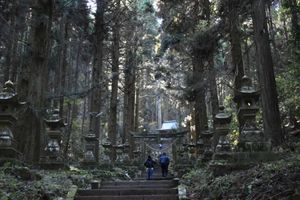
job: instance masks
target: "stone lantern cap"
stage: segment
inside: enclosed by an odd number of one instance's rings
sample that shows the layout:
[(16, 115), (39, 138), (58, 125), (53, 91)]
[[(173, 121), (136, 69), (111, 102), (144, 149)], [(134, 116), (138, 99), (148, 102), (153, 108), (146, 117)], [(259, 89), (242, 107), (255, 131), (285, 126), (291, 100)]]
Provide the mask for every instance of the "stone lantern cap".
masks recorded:
[(106, 141), (101, 145), (105, 148), (109, 148), (113, 146), (112, 145), (111, 142), (109, 138), (106, 138)]
[(7, 127), (0, 127), (0, 139), (13, 139), (13, 135), (11, 129)]
[(124, 144), (124, 147), (127, 148), (131, 147), (130, 146), (129, 141), (128, 143), (128, 139), (127, 138)]
[(12, 81), (8, 80), (10, 81), (5, 82), (3, 89), (0, 93), (0, 103), (3, 104), (9, 104), (13, 106), (17, 106), (21, 103), (18, 102), (17, 95), (15, 91), (15, 87)]
[(189, 144), (188, 145), (189, 148), (193, 148), (196, 147), (196, 144), (191, 143)]
[(63, 119), (59, 116), (59, 111), (58, 109), (54, 109), (48, 119), (44, 119), (44, 121), (48, 127), (50, 127), (52, 129), (56, 129), (61, 128), (66, 126), (66, 124), (65, 124)]
[(255, 89), (255, 88), (252, 83), (251, 79), (245, 75), (246, 76), (243, 76), (241, 81), (241, 85), (237, 92), (236, 92), (235, 96), (233, 100), (236, 102), (237, 102), (242, 98), (247, 98), (251, 97), (256, 99), (257, 101), (259, 97), (259, 91)]
[(229, 114), (224, 112), (225, 108), (225, 107), (221, 105), (219, 108), (219, 113), (215, 115), (215, 122), (221, 124), (229, 124), (231, 121), (231, 116), (232, 118), (231, 114)]
[(196, 143), (196, 146), (200, 146), (204, 144), (203, 139), (200, 138)]
[(202, 138), (211, 138), (213, 136), (213, 132), (209, 130), (205, 130), (207, 131), (203, 131), (200, 136)]
[(142, 152), (138, 149), (133, 151), (134, 154), (138, 154)]
[(98, 139), (94, 133), (93, 134), (93, 130), (90, 130), (88, 134), (85, 136), (85, 140), (88, 142), (98, 141)]
[(116, 149), (124, 149), (125, 145), (124, 147), (124, 144), (116, 144), (118, 145), (114, 145), (112, 146)]

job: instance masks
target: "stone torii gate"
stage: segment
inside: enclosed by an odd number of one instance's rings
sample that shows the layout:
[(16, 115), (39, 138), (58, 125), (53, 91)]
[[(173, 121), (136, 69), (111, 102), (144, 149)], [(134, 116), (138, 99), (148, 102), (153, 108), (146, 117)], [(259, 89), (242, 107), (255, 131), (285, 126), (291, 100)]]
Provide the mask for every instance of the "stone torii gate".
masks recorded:
[(179, 156), (177, 155), (178, 149), (177, 147), (182, 145), (184, 139), (187, 135), (188, 130), (183, 130), (178, 127), (178, 125), (175, 127), (174, 125), (176, 121), (171, 121), (166, 121), (162, 124), (162, 128), (157, 130), (156, 132), (152, 132), (150, 133), (145, 130), (141, 132), (131, 132), (131, 135), (134, 141), (136, 149), (133, 151), (137, 154), (141, 154), (135, 156), (139, 162), (143, 161), (150, 154), (154, 159), (158, 157), (162, 152), (166, 152), (171, 158), (176, 165)]

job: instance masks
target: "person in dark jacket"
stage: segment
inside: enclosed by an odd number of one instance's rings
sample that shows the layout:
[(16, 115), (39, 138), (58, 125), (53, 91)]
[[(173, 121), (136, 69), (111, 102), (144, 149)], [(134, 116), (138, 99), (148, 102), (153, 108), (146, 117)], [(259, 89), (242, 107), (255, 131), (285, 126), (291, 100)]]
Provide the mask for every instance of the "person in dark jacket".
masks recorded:
[(149, 155), (147, 159), (144, 164), (144, 165), (147, 169), (147, 180), (150, 180), (153, 174), (154, 170), (155, 161), (153, 161), (153, 160), (150, 155)]
[(170, 162), (169, 157), (165, 154), (167, 153), (164, 153), (160, 156), (159, 161), (161, 167), (162, 173), (163, 178), (164, 177), (167, 177), (168, 173), (168, 169), (169, 163)]

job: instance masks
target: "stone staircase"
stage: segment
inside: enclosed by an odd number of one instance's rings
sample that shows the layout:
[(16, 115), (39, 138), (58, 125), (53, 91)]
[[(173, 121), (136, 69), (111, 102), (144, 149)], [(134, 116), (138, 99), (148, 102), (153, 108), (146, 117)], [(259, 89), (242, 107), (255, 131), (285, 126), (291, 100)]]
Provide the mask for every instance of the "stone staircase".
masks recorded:
[(126, 181), (110, 182), (106, 181), (101, 183), (99, 189), (78, 190), (76, 195), (75, 200), (135, 200), (179, 200), (177, 187), (178, 185), (178, 181), (174, 179), (165, 179), (163, 180), (142, 180)]

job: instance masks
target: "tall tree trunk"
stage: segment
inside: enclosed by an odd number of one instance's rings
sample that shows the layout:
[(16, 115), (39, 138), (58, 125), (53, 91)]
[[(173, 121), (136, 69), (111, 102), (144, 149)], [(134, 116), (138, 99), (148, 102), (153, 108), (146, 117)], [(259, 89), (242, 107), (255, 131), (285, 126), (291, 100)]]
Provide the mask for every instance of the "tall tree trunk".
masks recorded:
[[(105, 0), (97, 0), (96, 22), (95, 27), (95, 44), (94, 48), (95, 50), (93, 67), (92, 72), (92, 92), (91, 96), (90, 115), (90, 128), (93, 132), (97, 138), (101, 137), (100, 136), (100, 119), (99, 115), (101, 110), (101, 88), (103, 77), (103, 51), (104, 29), (104, 12), (105, 4), (106, 4)], [(96, 162), (99, 162), (99, 145), (97, 144), (95, 148), (95, 154)]]
[(214, 67), (214, 57), (212, 53), (208, 58), (209, 60), (208, 77), (210, 93), (211, 94), (211, 98), (212, 114), (213, 118), (219, 111), (219, 104), (217, 88), (216, 79), (216, 71)]
[(239, 16), (237, 12), (238, 6), (238, 2), (235, 0), (231, 2), (230, 1), (229, 8), (230, 8), (229, 12), (229, 16), (230, 28), (229, 30), (231, 47), (231, 54), (232, 62), (235, 74), (235, 80), (234, 84), (236, 89), (238, 90), (240, 88), (241, 80), (244, 75), (243, 59), (242, 52), (239, 25)]
[(62, 32), (61, 39), (61, 47), (60, 58), (59, 69), (60, 71), (59, 76), (60, 74), (59, 81), (59, 105), (59, 111), (60, 117), (64, 118), (64, 96), (66, 84), (66, 80), (67, 62), (67, 52), (68, 44), (67, 46), (68, 40), (68, 29), (69, 27), (66, 14), (63, 14), (62, 21), (61, 29), (60, 31)]
[(208, 125), (207, 113), (205, 99), (205, 90), (204, 75), (205, 71), (204, 66), (204, 61), (198, 51), (194, 51), (193, 54), (192, 62), (193, 68), (193, 91), (195, 98), (194, 104), (195, 120), (194, 118), (195, 124), (195, 131), (196, 133), (195, 138), (195, 142), (199, 139), (199, 135), (200, 137), (202, 131), (205, 130)]
[[(108, 126), (108, 136), (113, 145), (117, 144), (116, 143), (117, 129), (117, 115), (118, 93), (119, 71), (119, 55), (120, 27), (119, 19), (120, 11), (120, 0), (118, 0), (116, 4), (116, 7), (114, 11), (115, 14), (114, 19), (114, 23), (112, 32), (113, 32), (112, 56), (112, 86), (110, 100), (110, 108)], [(111, 155), (111, 160), (115, 160), (116, 156), (116, 152), (114, 150)]]
[(271, 139), (272, 143), (275, 145), (281, 144), (283, 139), (282, 134), (280, 116), (278, 105), (278, 100), (273, 65), (269, 40), (269, 35), (267, 25), (265, 8), (266, 2), (265, 0), (254, 0), (253, 5), (253, 19), (254, 35), (256, 47), (257, 68), (259, 81), (261, 86), (262, 108), (263, 112), (264, 130), (266, 136)]
[(16, 14), (17, 4), (16, 0), (13, 0), (11, 3), (11, 11), (9, 17), (9, 37), (6, 39), (8, 40), (7, 43), (5, 60), (4, 73), (4, 78), (3, 83), (10, 79), (10, 71), (12, 68), (14, 61), (16, 58), (14, 57), (17, 40), (16, 35)]
[(124, 100), (123, 121), (123, 142), (127, 139), (129, 140), (131, 147), (130, 154), (130, 158), (132, 158), (133, 157), (132, 152), (133, 146), (133, 142), (130, 133), (130, 131), (134, 131), (134, 109), (135, 95), (135, 91), (136, 61), (136, 47), (137, 45), (135, 41), (130, 44), (131, 43), (129, 43), (127, 48), (125, 66), (124, 71), (125, 78), (124, 91)]
[[(68, 151), (70, 147), (71, 138), (72, 134), (73, 122), (77, 117), (78, 111), (76, 103), (76, 99), (73, 99), (72, 104), (68, 103), (68, 122), (67, 135), (64, 153), (64, 158), (66, 158), (67, 160), (68, 155)], [(79, 61), (81, 53), (81, 40), (79, 39), (82, 39), (79, 35), (79, 38), (77, 42), (76, 61), (74, 86), (74, 93), (76, 94), (78, 90), (78, 85), (79, 69), (80, 61)], [(84, 109), (85, 111), (85, 108)]]
[(134, 127), (134, 131), (137, 131), (139, 126), (139, 99), (140, 91), (138, 87), (137, 86), (135, 97), (135, 114)]
[(34, 0), (32, 8), (32, 26), (30, 38), (30, 63), (25, 66), (24, 72), (29, 74), (22, 77), (21, 83), (25, 83), (19, 86), (18, 91), (23, 90), (22, 95), (26, 95), (30, 110), (20, 123), (20, 127), (25, 127), (23, 133), (23, 141), (25, 145), (23, 147), (25, 158), (29, 161), (37, 162), (39, 160), (41, 144), (41, 138), (43, 123), (43, 119), (45, 96), (46, 91), (44, 90), (45, 86), (45, 77), (48, 70), (47, 69), (50, 47), (50, 34), (52, 22), (53, 0), (46, 0), (42, 1), (38, 0)]

